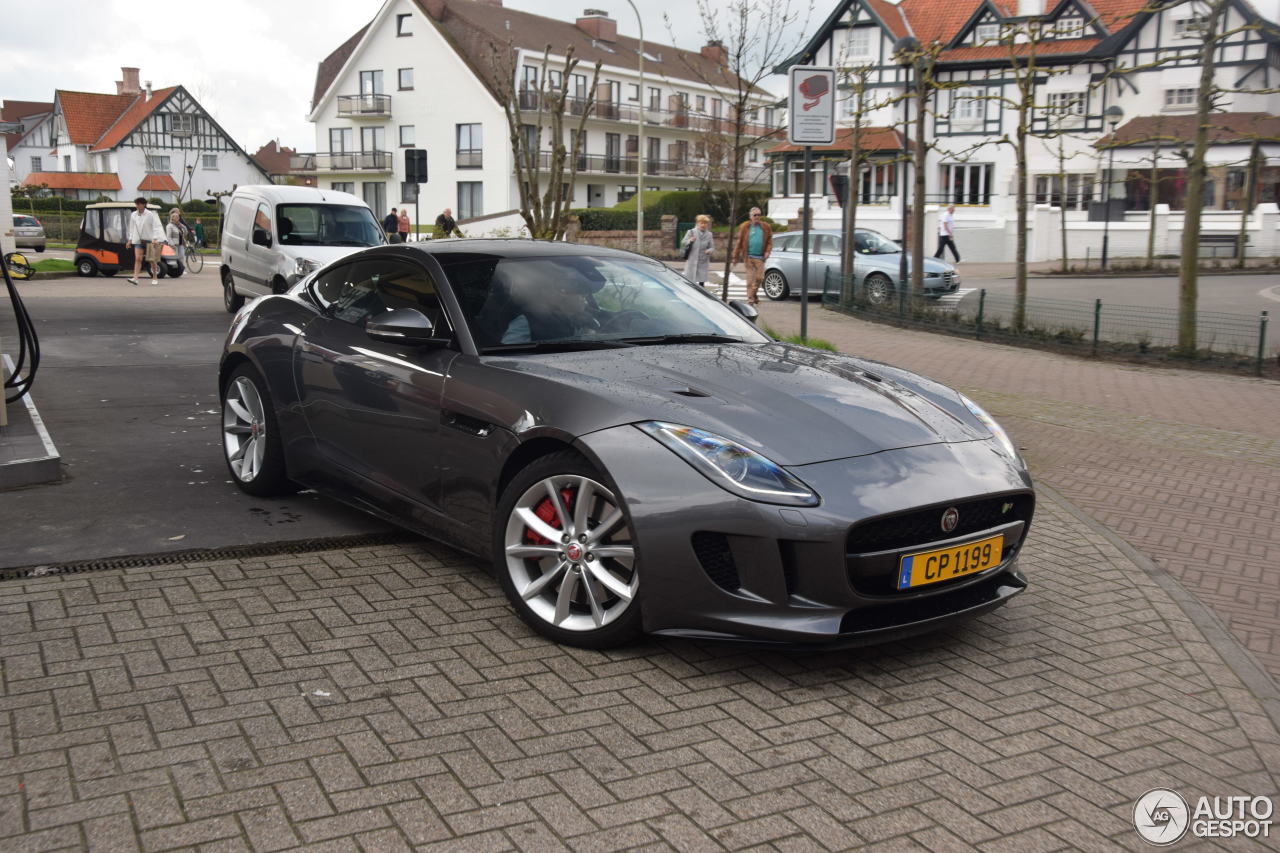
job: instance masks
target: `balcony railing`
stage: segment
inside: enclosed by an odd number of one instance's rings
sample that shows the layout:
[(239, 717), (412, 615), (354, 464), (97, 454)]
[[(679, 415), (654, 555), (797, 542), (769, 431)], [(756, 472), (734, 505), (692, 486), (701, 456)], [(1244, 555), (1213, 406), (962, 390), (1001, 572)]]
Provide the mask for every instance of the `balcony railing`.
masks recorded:
[[(589, 103), (586, 98), (570, 97), (566, 99), (565, 113), (569, 116), (580, 116), (590, 108), (589, 117), (602, 120), (638, 125), (643, 111), (645, 126), (672, 128), (733, 135), (735, 123), (729, 118), (699, 114), (689, 109), (674, 110), (604, 101)], [(535, 112), (544, 100), (538, 92), (522, 91), (518, 98), (521, 110)], [(743, 134), (748, 137), (757, 136), (762, 137), (781, 130), (758, 122), (747, 121), (743, 128)]]
[(392, 152), (382, 151), (364, 152), (314, 153), (295, 154), (291, 157), (290, 165), (291, 171), (312, 172), (392, 172), (394, 161)]
[[(680, 160), (652, 160), (645, 158), (645, 176), (657, 177), (701, 178), (707, 176), (709, 171), (714, 178), (724, 177), (725, 167), (694, 159)], [(576, 159), (579, 174), (614, 174), (622, 176), (637, 176), (638, 162), (635, 156), (583, 154)], [(742, 180), (746, 183), (768, 183), (768, 167), (763, 165), (751, 164), (743, 167)], [(540, 152), (539, 168), (544, 171), (550, 169), (552, 156), (550, 152)], [(572, 158), (566, 158), (565, 169), (570, 169)]]
[(391, 96), (383, 94), (363, 94), (359, 95), (342, 95), (337, 98), (337, 116), (342, 117), (354, 117), (384, 118), (391, 116)]

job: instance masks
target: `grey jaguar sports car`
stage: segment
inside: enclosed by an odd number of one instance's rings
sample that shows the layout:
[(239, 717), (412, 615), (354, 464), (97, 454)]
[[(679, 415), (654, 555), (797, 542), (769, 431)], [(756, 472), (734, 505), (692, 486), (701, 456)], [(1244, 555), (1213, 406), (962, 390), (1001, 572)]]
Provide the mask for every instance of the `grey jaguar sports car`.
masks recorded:
[(223, 445), (229, 470), (242, 490), (264, 496), (309, 487), (490, 561), (514, 609), (531, 627), (560, 642), (590, 647), (622, 645), (644, 632), (787, 646), (856, 645), (927, 631), (998, 607), (1027, 586), (1016, 564), (1036, 502), (1027, 469), (1007, 435), (981, 407), (952, 389), (889, 365), (776, 342), (752, 324), (753, 308), (722, 303), (652, 259), (622, 251), (528, 240), (456, 240), (370, 248), (314, 272), (283, 294), (264, 296), (241, 308), (231, 325), (220, 367)]

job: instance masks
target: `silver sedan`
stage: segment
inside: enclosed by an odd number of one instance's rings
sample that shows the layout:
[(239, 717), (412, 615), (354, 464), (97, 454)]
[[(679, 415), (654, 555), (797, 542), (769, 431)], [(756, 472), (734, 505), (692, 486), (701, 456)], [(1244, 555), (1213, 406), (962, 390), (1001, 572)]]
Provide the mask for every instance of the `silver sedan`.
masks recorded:
[[(876, 231), (858, 228), (855, 232), (854, 291), (864, 294), (868, 302), (880, 305), (891, 300), (897, 290), (902, 250), (898, 244)], [(762, 289), (771, 300), (782, 300), (801, 291), (803, 232), (789, 232), (774, 236), (772, 253), (766, 262)], [(842, 234), (839, 230), (811, 230), (808, 277), (810, 294), (822, 294), (825, 288), (832, 292), (839, 293), (842, 270), (841, 260)], [(924, 288), (926, 297), (937, 298), (957, 290), (962, 280), (954, 265), (942, 260), (927, 257), (924, 262)]]

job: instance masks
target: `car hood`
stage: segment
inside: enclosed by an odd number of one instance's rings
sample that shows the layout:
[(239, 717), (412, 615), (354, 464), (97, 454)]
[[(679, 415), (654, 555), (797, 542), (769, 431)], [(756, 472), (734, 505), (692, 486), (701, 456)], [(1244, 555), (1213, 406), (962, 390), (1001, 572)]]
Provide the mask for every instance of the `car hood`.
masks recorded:
[(990, 438), (990, 433), (969, 413), (956, 392), (917, 375), (880, 363), (783, 344), (680, 344), (485, 359), (489, 365), (534, 381), (504, 383), (504, 389), (528, 415), (524, 427), (550, 423), (580, 434), (632, 422), (659, 420), (704, 429), (744, 443), (783, 465), (800, 465), (912, 446)]

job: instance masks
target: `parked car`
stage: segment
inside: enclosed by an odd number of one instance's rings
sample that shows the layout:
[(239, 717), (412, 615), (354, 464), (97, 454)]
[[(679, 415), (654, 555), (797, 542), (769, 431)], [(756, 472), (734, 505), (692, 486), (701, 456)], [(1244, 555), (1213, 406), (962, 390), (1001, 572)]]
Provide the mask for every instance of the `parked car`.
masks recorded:
[(39, 252), (44, 252), (46, 247), (46, 235), (41, 222), (34, 216), (22, 214), (13, 214), (12, 221), (16, 248), (31, 248)]
[[(102, 202), (88, 205), (82, 218), (74, 259), (78, 275), (89, 277), (97, 275), (112, 276), (122, 269), (132, 271), (134, 267), (135, 247), (126, 247), (128, 240), (129, 217), (136, 209), (133, 202)], [(158, 277), (179, 277), (185, 271), (172, 247), (165, 244), (162, 248), (161, 260), (156, 264)], [(159, 205), (149, 204), (148, 208), (160, 215)]]
[(310, 488), (489, 560), (513, 608), (534, 629), (560, 642), (597, 648), (626, 643), (642, 632), (808, 646), (873, 642), (930, 630), (998, 607), (1026, 587), (1016, 562), (1036, 503), (1029, 474), (1011, 441), (985, 411), (956, 391), (910, 372), (864, 359), (775, 342), (749, 321), (755, 310), (741, 303), (726, 305), (655, 260), (627, 252), (560, 242), (458, 239), (379, 247), (358, 252), (242, 309), (230, 325), (219, 372), (224, 455), (232, 478), (247, 493), (263, 496)]
[[(872, 229), (855, 229), (854, 287), (872, 304), (883, 304), (893, 299), (897, 291), (902, 251), (900, 244)], [(762, 290), (771, 300), (782, 300), (801, 292), (803, 232), (787, 232), (774, 236), (772, 253), (766, 262)], [(810, 234), (809, 293), (821, 295), (825, 286), (838, 293), (842, 271), (841, 255), (843, 238), (840, 230), (812, 230)], [(962, 280), (954, 264), (927, 256), (924, 261), (924, 288), (926, 297), (939, 298), (958, 289)], [(908, 277), (910, 273), (910, 260), (908, 256)]]
[(360, 248), (386, 243), (385, 233), (364, 201), (348, 193), (317, 188), (274, 185), (256, 185), (238, 188), (229, 199), (222, 232), (220, 272), (226, 310), (234, 314), (248, 297), (283, 292), (298, 278)]

